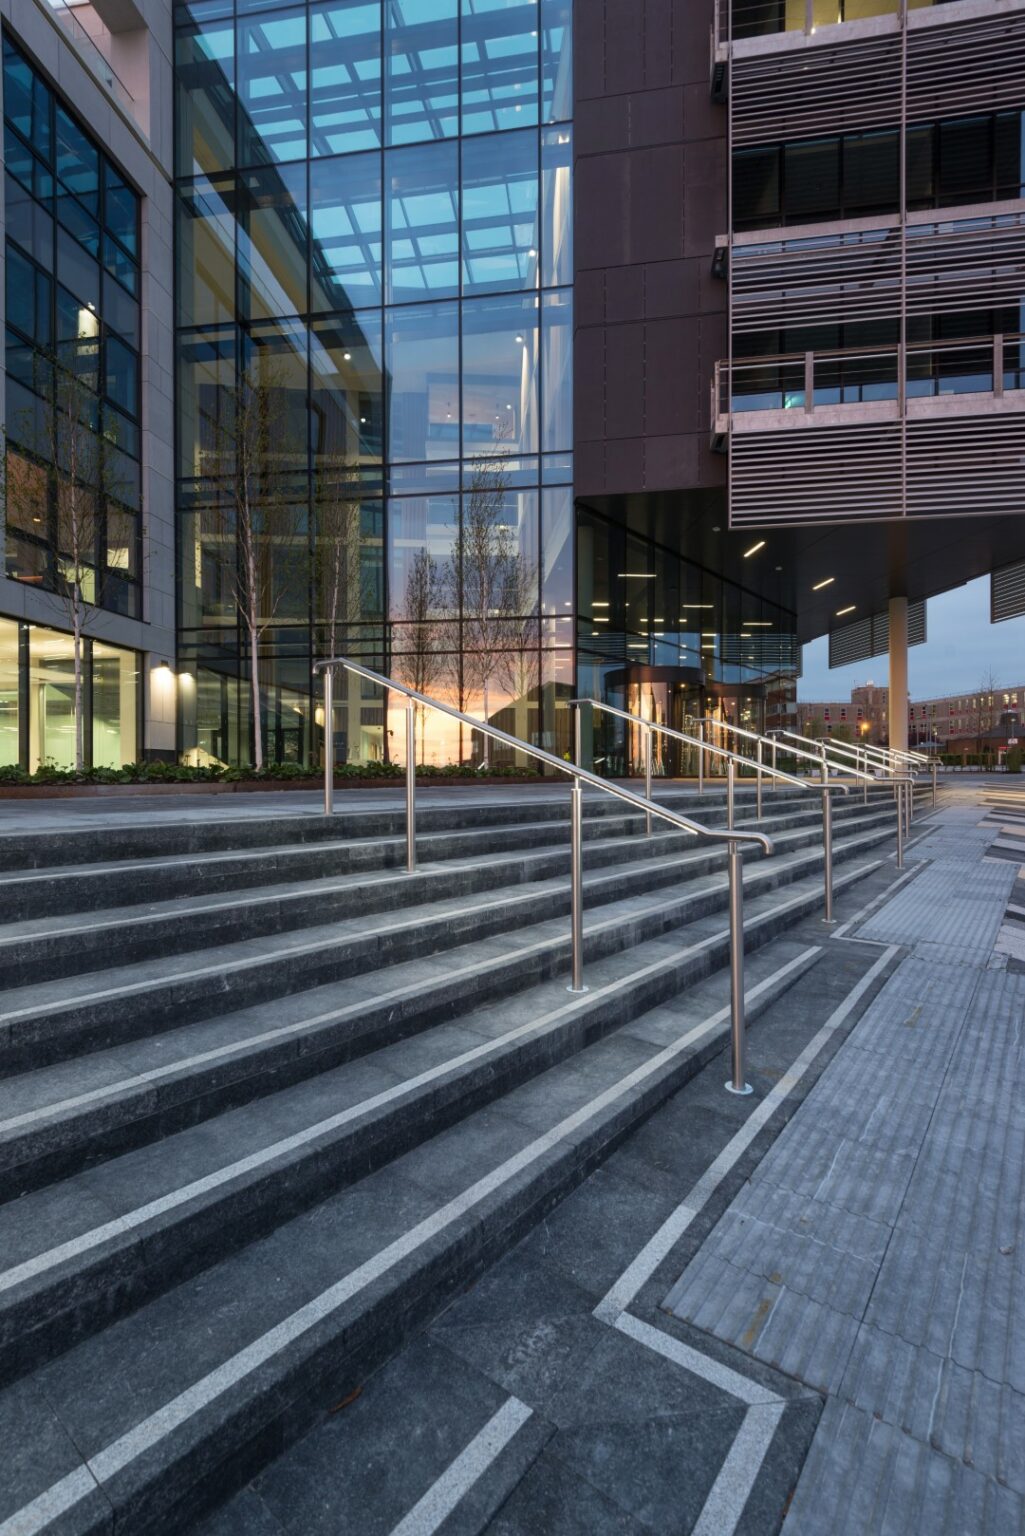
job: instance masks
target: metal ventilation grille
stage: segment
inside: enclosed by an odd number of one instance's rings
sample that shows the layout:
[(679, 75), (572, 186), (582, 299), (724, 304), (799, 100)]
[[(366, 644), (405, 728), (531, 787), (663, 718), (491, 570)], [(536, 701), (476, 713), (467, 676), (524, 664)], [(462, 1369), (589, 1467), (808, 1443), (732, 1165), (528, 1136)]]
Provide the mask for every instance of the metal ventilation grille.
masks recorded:
[(1025, 560), (991, 572), (991, 624), (1025, 615)]
[(760, 671), (776, 671), (795, 668), (799, 665), (801, 648), (794, 634), (788, 633), (756, 631), (722, 634), (720, 642), (720, 659), (723, 664), (733, 666), (742, 666)]
[(781, 431), (733, 433), (730, 448), (730, 526), (770, 526), (893, 518), (901, 515), (901, 430), (898, 422), (847, 427), (798, 428)]
[(838, 46), (803, 47), (767, 57), (733, 60), (731, 84), (733, 139), (735, 146), (792, 140), (811, 136), (887, 126), (899, 118), (901, 91), (901, 42), (897, 35), (855, 43), (849, 41)]
[(908, 33), (907, 112), (908, 121), (921, 121), (972, 113), (985, 113), (1021, 106), (1022, 78), (1025, 67), (1025, 17), (1020, 10), (970, 22), (917, 28)]
[[(829, 668), (835, 668), (855, 664), (886, 653), (889, 648), (889, 623), (887, 611), (839, 627), (829, 633)], [(927, 637), (926, 602), (922, 600), (908, 604), (908, 646), (924, 644)]]
[(989, 414), (976, 416), (952, 416), (930, 420), (911, 420), (906, 423), (907, 439), (906, 511), (909, 516), (954, 516), (1021, 513), (1025, 502), (1025, 413), (991, 410)]
[[(731, 259), (734, 334), (834, 322), (838, 312), (848, 321), (896, 319), (900, 312), (900, 231), (892, 225), (833, 234), (734, 246)], [(907, 306), (909, 314), (985, 311), (1020, 302), (1025, 266), (1025, 211), (1013, 209), (979, 217), (909, 223), (907, 234)]]

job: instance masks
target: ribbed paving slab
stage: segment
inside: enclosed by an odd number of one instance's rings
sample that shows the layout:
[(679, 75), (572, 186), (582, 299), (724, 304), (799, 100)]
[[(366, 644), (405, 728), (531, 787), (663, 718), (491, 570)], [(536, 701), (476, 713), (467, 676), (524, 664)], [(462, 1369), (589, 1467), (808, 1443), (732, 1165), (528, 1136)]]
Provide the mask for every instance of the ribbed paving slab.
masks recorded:
[(786, 1524), (787, 1536), (909, 1536), (999, 1536), (1025, 1530), (1025, 976), (1004, 969), (993, 948), (1016, 872), (965, 855), (968, 842), (987, 851), (979, 827), (967, 828), (971, 807), (959, 806), (919, 848), (933, 863), (858, 929), (858, 939), (914, 946), (665, 1300), (675, 1314), (829, 1394)]

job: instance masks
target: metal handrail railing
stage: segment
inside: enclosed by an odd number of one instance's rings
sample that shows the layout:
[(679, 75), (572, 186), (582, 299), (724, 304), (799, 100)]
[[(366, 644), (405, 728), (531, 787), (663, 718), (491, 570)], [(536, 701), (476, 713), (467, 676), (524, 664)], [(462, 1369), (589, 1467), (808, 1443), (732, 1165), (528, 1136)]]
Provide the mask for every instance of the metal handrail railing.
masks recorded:
[(713, 829), (522, 740), (494, 726), (345, 657), (335, 657), (316, 663), (312, 672), (324, 674), (325, 768), (324, 810), (329, 815), (333, 810), (334, 741), (333, 724), (333, 670), (338, 667), (406, 698), (406, 771), (407, 873), (414, 874), (416, 867), (415, 830), (415, 707), (435, 710), (571, 778), (571, 911), (572, 993), (583, 993), (583, 843), (582, 802), (585, 783), (649, 815), (656, 815), (685, 832), (728, 844), (728, 880), (729, 884), (732, 1068), (731, 1092), (750, 1093), (745, 1080), (745, 1037), (743, 971), (743, 910), (742, 843), (758, 844), (767, 856), (774, 852), (773, 840), (764, 833)]
[[(645, 767), (646, 797), (651, 800), (652, 765), (651, 734), (656, 732), (684, 742), (698, 749), (700, 765), (702, 755), (706, 750), (727, 760), (727, 826), (732, 829), (735, 818), (735, 772), (737, 763), (756, 768), (756, 815), (762, 817), (762, 774), (766, 773), (795, 785), (804, 790), (814, 787), (811, 782), (764, 765), (760, 759), (753, 760), (729, 749), (688, 735), (664, 724), (634, 715), (617, 707), (592, 698), (569, 700), (570, 707), (577, 710), (575, 728), (575, 756), (579, 762), (581, 755), (580, 709), (585, 705), (625, 720), (645, 730)], [(828, 766), (823, 762), (821, 790), (822, 799), (824, 866), (824, 922), (833, 922), (832, 817), (830, 794), (834, 788), (846, 794), (848, 786), (828, 783)], [(699, 778), (699, 794), (703, 792), (703, 780)], [(650, 817), (647, 823), (647, 832), (651, 835)]]
[[(820, 765), (825, 759), (833, 771), (870, 782), (875, 782), (872, 775), (829, 760), (823, 750), (813, 752), (792, 748), (784, 743), (784, 749), (790, 756), (803, 758)], [(773, 750), (773, 765), (776, 760), (776, 751), (779, 744), (777, 737), (764, 736), (715, 717), (704, 717), (701, 723), (714, 726), (723, 730), (728, 730), (741, 737), (771, 746)], [(818, 742), (812, 744), (819, 748)], [(802, 740), (811, 740), (804, 738), (798, 738)]]
[[(899, 754), (897, 749), (887, 749), (862, 743), (858, 745), (831, 740), (827, 743), (803, 736), (783, 728), (779, 735), (817, 747), (825, 762), (827, 750), (850, 755), (864, 761), (867, 767), (881, 759), (883, 769), (889, 774), (889, 781), (893, 784), (898, 810), (899, 837), (898, 842), (898, 868), (903, 868), (903, 838), (910, 835), (913, 811), (914, 764), (899, 761), (895, 764), (891, 759), (911, 754)], [(876, 777), (844, 764), (841, 771), (875, 783)], [(785, 750), (792, 753), (794, 749), (787, 744)], [(867, 802), (867, 783), (863, 796)], [(870, 760), (869, 753), (879, 755)]]
[[(743, 755), (692, 736), (659, 722), (633, 715), (617, 706), (589, 698), (568, 700), (569, 707), (578, 709), (585, 705), (629, 722), (648, 731), (645, 753), (645, 791), (647, 798), (651, 799), (652, 770), (650, 732), (655, 732), (680, 741), (701, 751), (709, 751), (729, 762), (755, 767), (757, 771), (757, 816), (762, 816), (761, 776), (763, 772), (777, 778), (788, 781), (802, 788), (810, 787), (807, 781), (753, 760)], [(581, 754), (580, 731), (578, 713), (575, 737), (575, 758), (579, 762)], [(699, 754), (699, 793), (703, 793), (703, 773), (701, 759)], [(728, 827), (733, 825), (733, 807), (728, 795)]]

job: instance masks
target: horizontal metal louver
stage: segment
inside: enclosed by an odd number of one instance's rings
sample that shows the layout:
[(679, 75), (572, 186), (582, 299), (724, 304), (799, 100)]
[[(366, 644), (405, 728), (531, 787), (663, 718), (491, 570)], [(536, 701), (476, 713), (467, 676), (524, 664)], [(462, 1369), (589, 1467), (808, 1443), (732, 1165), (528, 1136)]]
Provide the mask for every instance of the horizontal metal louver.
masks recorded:
[(730, 526), (773, 526), (893, 518), (901, 514), (901, 430), (899, 422), (844, 427), (814, 427), (775, 431), (746, 431), (732, 434), (730, 449)]
[(898, 120), (901, 89), (901, 44), (898, 35), (858, 42), (846, 42), (836, 46), (812, 46), (756, 58), (738, 58), (733, 62), (730, 89), (734, 145), (738, 146), (777, 142), (885, 126)]
[[(736, 57), (732, 63), (730, 91), (733, 143), (738, 147), (891, 126), (901, 119), (901, 35), (896, 32), (884, 37), (805, 45), (754, 57)], [(921, 25), (908, 30), (906, 122), (917, 122), (1018, 108), (1021, 104), (1021, 81), (1025, 66), (1025, 13), (1013, 11), (967, 22)]]
[[(897, 319), (900, 313), (901, 254), (899, 229), (896, 225), (734, 246), (731, 261), (734, 334), (834, 323), (838, 313), (848, 322)], [(1025, 283), (1025, 212), (1013, 208), (984, 215), (909, 223), (907, 234), (907, 307), (909, 315), (980, 312), (1019, 304)]]
[(954, 415), (934, 420), (908, 420), (907, 427), (906, 515), (928, 517), (1025, 513), (1025, 412), (993, 410), (981, 415)]
[(996, 623), (1025, 615), (1025, 560), (991, 572), (990, 580), (991, 594), (991, 623)]
[(723, 634), (720, 643), (720, 659), (724, 665), (743, 666), (761, 671), (791, 669), (799, 664), (800, 648), (795, 635), (788, 633), (757, 631)]
[(908, 34), (907, 101), (907, 121), (924, 121), (973, 113), (987, 113), (1021, 106), (1021, 82), (1025, 64), (1025, 14), (1018, 10), (967, 22), (914, 28)]
[[(887, 612), (880, 612), (869, 617), (840, 626), (829, 633), (829, 668), (835, 668), (856, 664), (886, 653), (889, 648), (889, 621)], [(927, 637), (926, 602), (922, 600), (908, 604), (908, 646), (924, 644)]]

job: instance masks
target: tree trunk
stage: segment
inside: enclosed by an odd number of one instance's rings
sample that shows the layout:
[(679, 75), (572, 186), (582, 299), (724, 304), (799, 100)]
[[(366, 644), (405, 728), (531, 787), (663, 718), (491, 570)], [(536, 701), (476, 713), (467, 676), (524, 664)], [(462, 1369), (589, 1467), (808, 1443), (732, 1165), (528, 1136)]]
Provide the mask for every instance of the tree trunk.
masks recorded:
[(75, 750), (75, 768), (80, 774), (84, 769), (84, 729), (83, 706), (82, 649), (82, 630), (77, 598), (73, 618), (74, 690)]
[(252, 625), (249, 631), (251, 662), (251, 685), (253, 728), (254, 767), (258, 772), (263, 766), (262, 721), (261, 717), (258, 654), (258, 630)]

